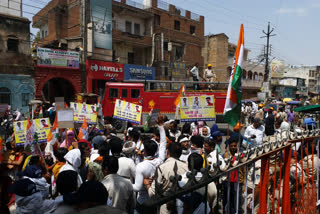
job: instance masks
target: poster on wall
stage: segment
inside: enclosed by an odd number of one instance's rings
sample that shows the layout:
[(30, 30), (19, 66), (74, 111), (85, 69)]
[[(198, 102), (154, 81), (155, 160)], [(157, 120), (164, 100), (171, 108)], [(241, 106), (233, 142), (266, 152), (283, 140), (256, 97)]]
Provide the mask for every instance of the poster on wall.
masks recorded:
[(79, 54), (78, 52), (68, 51), (59, 50), (44, 48), (37, 48), (37, 66), (42, 67), (64, 67), (76, 69), (79, 69)]
[[(40, 118), (42, 119), (38, 119), (32, 120), (33, 125), (34, 125), (36, 132), (38, 136), (38, 143), (46, 143), (47, 141), (47, 136), (49, 133), (50, 129), (49, 122), (49, 118)], [(14, 127), (14, 132), (16, 145), (22, 145), (25, 143), (26, 139), (27, 125), (28, 121), (26, 120), (24, 121), (17, 121), (13, 123)]]
[(202, 120), (203, 121), (215, 121), (215, 99), (213, 95), (209, 95), (211, 96), (199, 96), (185, 97), (181, 97), (180, 104), (180, 111), (181, 121), (184, 122), (189, 122)]
[(93, 23), (93, 29), (94, 47), (97, 48), (112, 50), (112, 0), (91, 0), (90, 3), (92, 23)]
[(84, 103), (78, 103), (70, 102), (70, 108), (72, 108), (74, 113), (74, 118), (73, 118), (75, 123), (83, 123), (85, 117), (88, 124), (96, 124), (97, 122), (97, 106), (95, 105), (91, 105)]
[(138, 105), (118, 99), (116, 99), (116, 102), (114, 110), (114, 114), (113, 118), (130, 122), (136, 124), (140, 124), (142, 111), (142, 106)]

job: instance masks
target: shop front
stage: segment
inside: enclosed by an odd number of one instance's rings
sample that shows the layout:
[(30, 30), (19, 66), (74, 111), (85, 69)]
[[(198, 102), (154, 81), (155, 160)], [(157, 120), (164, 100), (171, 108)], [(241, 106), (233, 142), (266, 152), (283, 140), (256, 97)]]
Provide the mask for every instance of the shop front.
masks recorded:
[(94, 93), (103, 96), (105, 88), (105, 83), (109, 81), (123, 81), (124, 79), (124, 64), (108, 62), (103, 61), (91, 60), (87, 60), (86, 64), (87, 68), (87, 92), (90, 93)]

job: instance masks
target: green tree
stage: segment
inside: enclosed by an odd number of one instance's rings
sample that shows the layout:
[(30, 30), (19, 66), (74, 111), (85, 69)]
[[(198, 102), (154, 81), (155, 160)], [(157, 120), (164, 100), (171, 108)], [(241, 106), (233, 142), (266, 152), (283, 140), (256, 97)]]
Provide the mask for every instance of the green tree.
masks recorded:
[(40, 31), (38, 31), (34, 39), (33, 40), (31, 50), (31, 54), (33, 58), (37, 58), (37, 49), (39, 41), (41, 40), (40, 35)]

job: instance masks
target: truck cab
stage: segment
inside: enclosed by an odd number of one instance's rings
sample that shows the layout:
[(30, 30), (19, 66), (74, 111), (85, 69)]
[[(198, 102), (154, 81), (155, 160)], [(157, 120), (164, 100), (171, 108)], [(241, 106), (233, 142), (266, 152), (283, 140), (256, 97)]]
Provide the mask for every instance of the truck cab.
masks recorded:
[(125, 83), (111, 82), (107, 82), (105, 86), (105, 91), (104, 100), (102, 101), (103, 107), (103, 115), (106, 116), (113, 116), (116, 99), (120, 99), (125, 101), (139, 105), (142, 105), (143, 100), (142, 100), (144, 93), (144, 84), (142, 83)]

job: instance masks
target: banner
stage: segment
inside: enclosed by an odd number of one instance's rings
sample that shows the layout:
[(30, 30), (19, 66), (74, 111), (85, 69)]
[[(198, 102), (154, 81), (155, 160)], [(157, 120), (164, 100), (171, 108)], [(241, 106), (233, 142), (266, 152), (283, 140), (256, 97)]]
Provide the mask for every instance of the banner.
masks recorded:
[(73, 118), (75, 123), (83, 123), (84, 119), (85, 116), (86, 118), (86, 120), (88, 124), (96, 124), (97, 122), (97, 111), (96, 113), (97, 106), (95, 105), (91, 105), (83, 103), (78, 103), (70, 102), (70, 109), (71, 107), (74, 111), (74, 118)]
[(201, 96), (185, 97), (181, 97), (180, 100), (180, 111), (181, 121), (184, 122), (189, 122), (202, 120), (203, 121), (215, 121), (215, 99), (213, 95), (209, 95), (211, 96)]
[(127, 80), (155, 80), (155, 68), (153, 67), (148, 67), (137, 65), (125, 64), (124, 67), (125, 74), (124, 79)]
[[(36, 127), (36, 132), (38, 136), (38, 143), (46, 143), (47, 141), (47, 135), (48, 135), (50, 131), (49, 118), (40, 118), (42, 119), (38, 119), (32, 120)], [(26, 120), (24, 121), (20, 121), (14, 122), (14, 129), (15, 139), (16, 145), (21, 145), (25, 143), (26, 139), (27, 125), (28, 121)]]
[(126, 121), (137, 124), (140, 124), (142, 112), (142, 106), (131, 103), (118, 99), (116, 99), (116, 102), (114, 110), (114, 114), (113, 116), (114, 118)]
[(58, 50), (43, 48), (37, 48), (37, 66), (42, 67), (65, 67), (70, 68), (79, 69), (79, 53), (77, 52), (68, 51)]
[(93, 24), (93, 32), (94, 44), (94, 48), (100, 48), (105, 49), (112, 50), (112, 0), (91, 0), (90, 2), (91, 14), (91, 20)]

